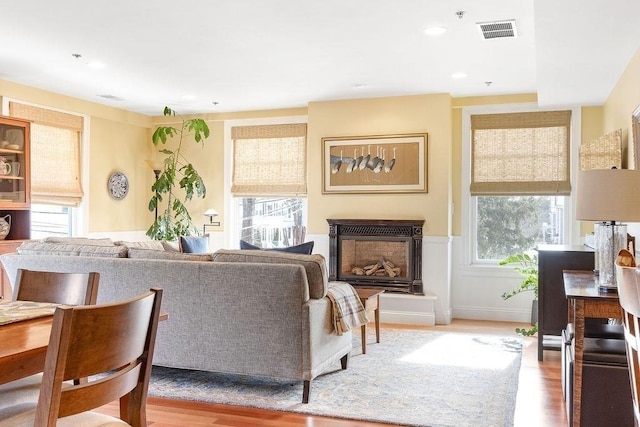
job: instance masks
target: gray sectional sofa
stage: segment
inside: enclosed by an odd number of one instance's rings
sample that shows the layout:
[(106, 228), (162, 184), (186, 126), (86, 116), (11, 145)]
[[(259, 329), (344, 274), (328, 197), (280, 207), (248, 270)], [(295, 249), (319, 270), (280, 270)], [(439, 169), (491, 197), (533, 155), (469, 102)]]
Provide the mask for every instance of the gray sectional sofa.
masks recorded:
[(220, 250), (213, 254), (195, 255), (128, 244), (89, 245), (85, 242), (70, 242), (64, 243), (31, 241), (24, 243), (17, 254), (3, 254), (0, 258), (13, 287), (17, 268), (48, 271), (100, 273), (98, 303), (110, 302), (140, 294), (153, 286), (164, 289), (162, 311), (168, 313), (168, 320), (161, 322), (158, 333), (154, 361), (154, 365), (219, 372), (303, 380), (303, 402), (307, 403), (312, 379), (325, 371), (346, 368), (347, 358), (352, 346), (351, 332), (338, 336), (334, 331), (331, 304), (327, 296), (327, 269), (322, 255), (304, 255), (262, 251)]

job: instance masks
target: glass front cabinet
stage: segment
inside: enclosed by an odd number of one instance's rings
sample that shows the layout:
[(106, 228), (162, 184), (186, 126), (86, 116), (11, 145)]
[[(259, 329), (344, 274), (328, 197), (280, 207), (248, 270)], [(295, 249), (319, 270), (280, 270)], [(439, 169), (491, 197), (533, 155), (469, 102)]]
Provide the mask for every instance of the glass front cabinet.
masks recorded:
[[(15, 252), (22, 241), (30, 239), (30, 123), (26, 121), (0, 116), (0, 254)], [(0, 268), (0, 299), (11, 299), (11, 290), (4, 270)]]

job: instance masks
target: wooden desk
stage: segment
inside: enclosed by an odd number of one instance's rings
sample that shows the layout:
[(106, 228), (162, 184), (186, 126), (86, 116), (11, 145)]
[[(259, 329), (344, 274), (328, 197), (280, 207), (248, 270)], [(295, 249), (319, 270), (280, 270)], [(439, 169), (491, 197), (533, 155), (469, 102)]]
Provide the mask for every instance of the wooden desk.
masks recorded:
[(597, 279), (592, 271), (564, 270), (563, 275), (565, 293), (568, 300), (568, 321), (574, 323), (574, 358), (573, 403), (573, 426), (580, 426), (582, 387), (583, 359), (585, 318), (622, 318), (622, 313), (617, 293), (613, 292), (604, 293), (598, 290)]
[[(355, 288), (358, 295), (368, 315), (372, 313), (374, 314), (375, 322), (376, 342), (380, 344), (380, 329), (379, 306), (379, 296), (385, 291), (379, 289), (359, 288)], [(362, 353), (366, 355), (367, 324), (361, 326)]]

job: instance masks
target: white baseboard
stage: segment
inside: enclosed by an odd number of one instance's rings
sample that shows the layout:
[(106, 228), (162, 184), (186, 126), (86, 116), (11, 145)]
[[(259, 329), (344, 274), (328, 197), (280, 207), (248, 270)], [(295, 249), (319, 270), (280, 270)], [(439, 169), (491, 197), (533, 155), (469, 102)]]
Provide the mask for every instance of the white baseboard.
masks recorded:
[(485, 320), (511, 322), (529, 323), (531, 319), (531, 310), (511, 309), (506, 308), (502, 309), (499, 309), (483, 307), (455, 307), (453, 310), (453, 317), (458, 319), (481, 320)]
[(385, 311), (381, 310), (380, 315), (380, 320), (382, 323), (401, 324), (411, 325), (432, 326), (436, 324), (434, 313), (420, 313), (401, 311), (403, 312), (395, 311)]

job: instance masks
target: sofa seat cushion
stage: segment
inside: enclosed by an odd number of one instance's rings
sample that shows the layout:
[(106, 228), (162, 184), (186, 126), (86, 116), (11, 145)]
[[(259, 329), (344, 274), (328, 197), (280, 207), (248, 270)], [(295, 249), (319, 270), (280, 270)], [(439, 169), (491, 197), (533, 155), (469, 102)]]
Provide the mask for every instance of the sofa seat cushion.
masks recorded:
[(303, 266), (306, 273), (309, 289), (309, 296), (314, 299), (320, 299), (325, 297), (327, 293), (328, 281), (328, 273), (325, 258), (321, 255), (317, 254), (309, 255), (276, 251), (252, 250), (235, 250), (223, 249), (213, 253), (213, 261), (218, 262), (237, 262), (260, 263), (291, 264), (297, 264)]
[(18, 254), (45, 255), (70, 256), (99, 257), (118, 258), (126, 258), (128, 251), (127, 247), (114, 245), (108, 246), (77, 244), (53, 243), (48, 243), (36, 241), (24, 241), (17, 249)]
[(199, 254), (185, 253), (170, 251), (135, 248), (129, 248), (128, 255), (129, 253), (129, 258), (136, 259), (160, 259), (171, 260), (194, 261), (212, 261), (212, 254)]

